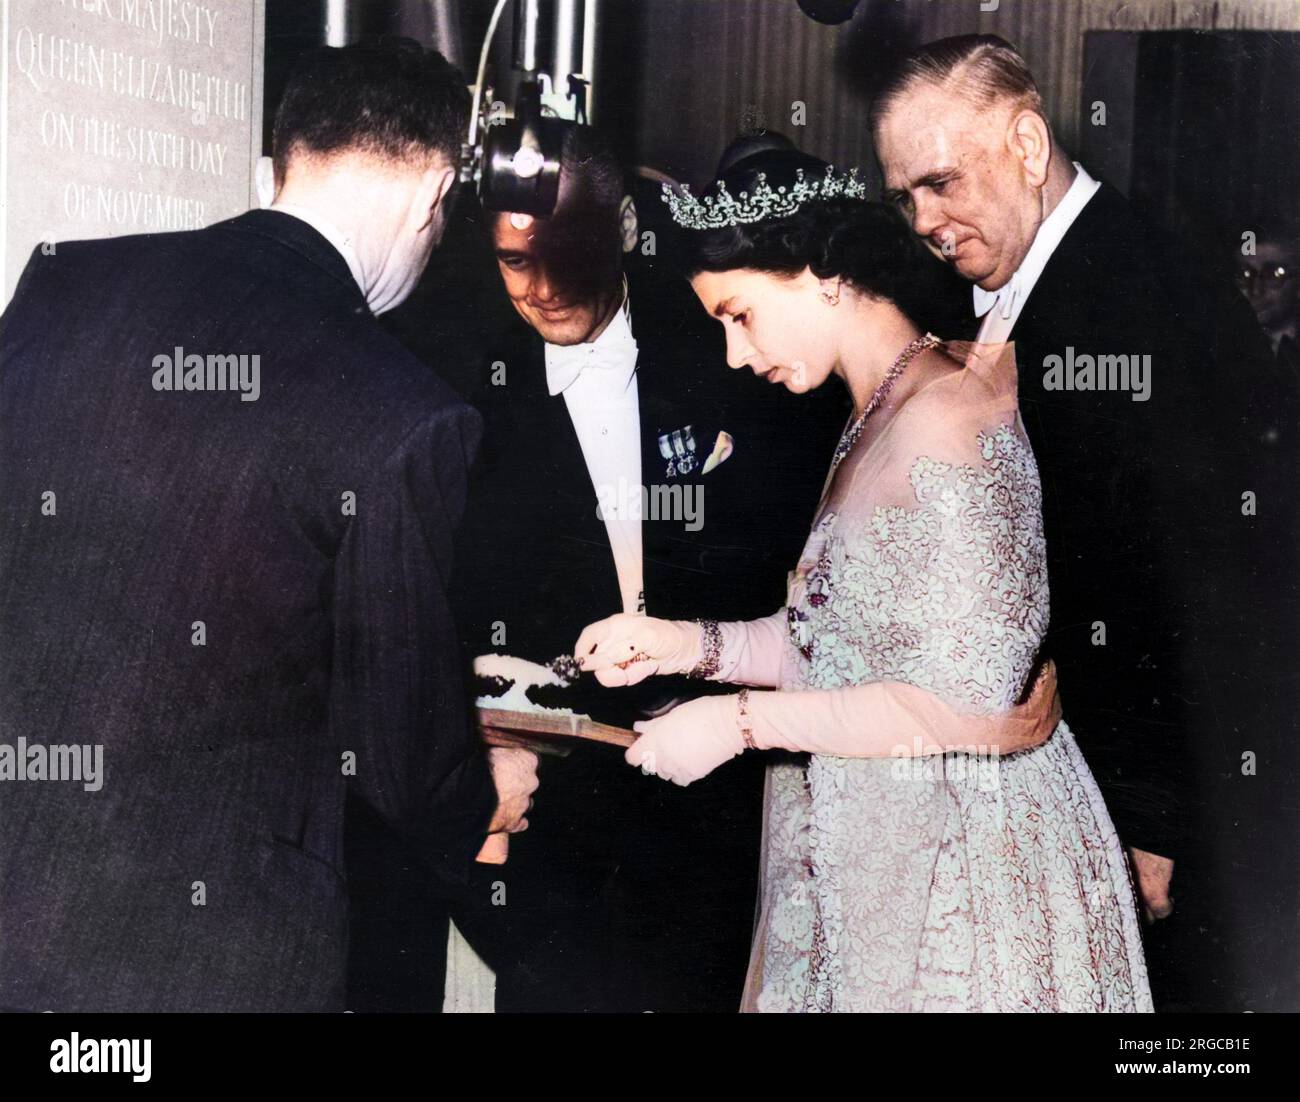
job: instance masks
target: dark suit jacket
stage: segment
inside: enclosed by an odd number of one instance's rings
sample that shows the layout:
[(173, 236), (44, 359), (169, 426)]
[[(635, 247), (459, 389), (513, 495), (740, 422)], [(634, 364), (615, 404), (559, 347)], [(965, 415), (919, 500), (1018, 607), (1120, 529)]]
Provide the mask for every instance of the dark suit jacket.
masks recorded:
[[(1206, 268), (1140, 223), (1118, 192), (1104, 184), (1067, 232), (1028, 298), (1012, 334), (1019, 368), (1021, 409), (1041, 472), (1051, 596), (1051, 622), (1046, 646), (1058, 663), (1066, 719), (1078, 736), (1125, 842), (1173, 858), (1184, 852), (1189, 832), (1208, 828), (1196, 818), (1197, 771), (1232, 768), (1240, 759), (1235, 732), (1268, 726), (1260, 705), (1277, 689), (1285, 606), (1294, 612), (1293, 568), (1283, 572), (1293, 541), (1293, 515), (1283, 489), (1294, 470), (1294, 388), (1271, 365), (1266, 345), (1244, 301), (1230, 286), (1204, 274)], [(1137, 403), (1125, 392), (1048, 390), (1046, 356), (1066, 357), (1070, 348), (1077, 355), (1151, 355), (1151, 397)], [(1254, 488), (1263, 502), (1256, 520), (1242, 518), (1242, 491)]]
[[(481, 871), (478, 902), (456, 913), (463, 931), (497, 970), (498, 1010), (735, 1010), (747, 960), (756, 888), (763, 759), (742, 757), (685, 790), (631, 770), (610, 747), (582, 747), (563, 760), (546, 760), (529, 831), (512, 838), (509, 864)], [(643, 482), (702, 490), (702, 527), (689, 532), (681, 518), (642, 521), (646, 611), (657, 617), (747, 619), (770, 614), (784, 602), (786, 575), (798, 558), (848, 406), (838, 387), (800, 398), (726, 366), (722, 334), (684, 285), (632, 266), (629, 276), (632, 327), (637, 343)], [(542, 341), (522, 326), (511, 343), (502, 336), (476, 376), (455, 381), (485, 414), (485, 438), (467, 512), (458, 594), (468, 653), (496, 651), (542, 661), (570, 652), (582, 626), (622, 609), (610, 545), (566, 403), (547, 392)], [(674, 697), (731, 689), (680, 679), (652, 679), (630, 690), (604, 690), (587, 676), (576, 709), (613, 722), (629, 723)], [(701, 465), (669, 478), (658, 437), (690, 424)], [(735, 454), (706, 476), (700, 469), (721, 429), (735, 438)], [(505, 363), (506, 385), (491, 386), (491, 363)], [(494, 905), (493, 885), (504, 885), (506, 905)]]
[[(325, 1010), (342, 1008), (347, 923), (341, 847), (345, 792), (351, 789), (421, 854), (430, 875), (463, 885), (495, 802), (490, 776), (467, 726), (458, 649), (447, 602), (454, 534), (481, 425), (478, 416), (373, 320), (340, 255), (311, 227), (284, 214), (260, 210), (197, 232), (60, 244), (55, 255), (34, 255), (2, 324), (0, 367), (0, 741), (103, 745), (105, 778), (97, 793), (71, 782), (7, 783), (0, 809), (0, 1005), (38, 1010)], [(233, 393), (155, 391), (153, 358), (180, 346), (189, 354), (260, 354), (261, 397), (246, 403)], [(56, 515), (41, 514), (44, 491), (57, 494)], [(194, 622), (203, 621), (207, 644), (193, 646)]]

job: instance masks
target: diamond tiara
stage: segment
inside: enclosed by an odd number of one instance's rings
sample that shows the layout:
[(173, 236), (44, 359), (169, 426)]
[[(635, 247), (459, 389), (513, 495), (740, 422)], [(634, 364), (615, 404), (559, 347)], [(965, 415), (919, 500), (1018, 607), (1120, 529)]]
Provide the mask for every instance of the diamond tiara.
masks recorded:
[(717, 181), (715, 195), (701, 199), (691, 195), (688, 185), (681, 185), (680, 192), (668, 184), (663, 184), (663, 197), (675, 222), (684, 228), (699, 230), (718, 229), (757, 222), (766, 218), (783, 217), (794, 213), (806, 202), (813, 199), (847, 198), (864, 199), (867, 193), (866, 185), (857, 179), (857, 168), (836, 175), (833, 166), (828, 165), (822, 178), (806, 179), (803, 168), (797, 170), (794, 185), (771, 188), (765, 172), (758, 173), (751, 191), (741, 191), (738, 198), (731, 195), (723, 181)]

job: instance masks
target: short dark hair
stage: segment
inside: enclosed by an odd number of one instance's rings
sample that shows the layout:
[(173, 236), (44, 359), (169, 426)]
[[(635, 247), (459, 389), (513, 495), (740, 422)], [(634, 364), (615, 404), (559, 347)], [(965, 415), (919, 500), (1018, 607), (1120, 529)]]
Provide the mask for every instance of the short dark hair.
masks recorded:
[(398, 162), (437, 153), (454, 165), (458, 162), (469, 119), (470, 97), (462, 74), (438, 52), (407, 38), (386, 37), (364, 40), (342, 48), (317, 47), (300, 57), (276, 113), (273, 134), (273, 153), (276, 176), (282, 180), (289, 161), (297, 153), (324, 154), (355, 150)]
[(951, 82), (974, 106), (985, 107), (998, 100), (1008, 100), (1047, 119), (1044, 103), (1028, 63), (1012, 44), (996, 35), (972, 34), (946, 38), (923, 45), (904, 57), (881, 84), (870, 106), (869, 117), (871, 129), (875, 131), (884, 116), (900, 97), (921, 85), (942, 86)]
[(774, 150), (797, 151), (797, 146), (785, 135), (776, 131), (764, 130), (756, 134), (743, 134), (734, 139), (723, 152), (718, 162), (718, 173), (724, 173), (744, 159), (762, 152)]
[(566, 197), (566, 203), (591, 209), (616, 216), (623, 198), (629, 192), (624, 169), (611, 145), (600, 132), (588, 126), (574, 125), (567, 129), (563, 140), (561, 156), (561, 174), (570, 181), (571, 190)]
[[(879, 202), (841, 198), (807, 200), (792, 214), (722, 228), (683, 231), (685, 274), (689, 278), (703, 271), (715, 272), (748, 269), (781, 276), (795, 276), (807, 268), (820, 279), (839, 277), (866, 294), (892, 302), (917, 324), (940, 323), (933, 311), (940, 298), (939, 285), (943, 265), (927, 252), (903, 217), (892, 207)], [(809, 181), (823, 178), (827, 163), (795, 150), (768, 149), (738, 161), (720, 177), (731, 197), (754, 192), (760, 172), (769, 188), (793, 187), (800, 169)], [(717, 193), (717, 180), (703, 193), (705, 197)]]

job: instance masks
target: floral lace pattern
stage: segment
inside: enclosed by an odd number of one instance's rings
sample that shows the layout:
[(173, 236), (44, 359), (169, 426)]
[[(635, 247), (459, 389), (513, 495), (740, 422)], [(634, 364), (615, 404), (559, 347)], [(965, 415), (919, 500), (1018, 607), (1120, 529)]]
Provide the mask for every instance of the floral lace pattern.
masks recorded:
[[(769, 767), (765, 811), (763, 889), (744, 1008), (767, 1011), (1029, 1010), (1151, 1010), (1151, 1003), (1127, 864), (1099, 791), (1065, 722), (1043, 746), (999, 760), (978, 750), (929, 758), (857, 759), (812, 755), (807, 766), (782, 761)], [(880, 493), (881, 467), (853, 454), (864, 475), (849, 470), (825, 506), (790, 582), (788, 643), (781, 688), (833, 688), (878, 680), (904, 681), (926, 689), (962, 710), (997, 711), (1011, 706), (1027, 685), (1047, 623), (1048, 595), (1037, 468), (1013, 406), (957, 444), (961, 462), (918, 454), (893, 473), (908, 492)]]

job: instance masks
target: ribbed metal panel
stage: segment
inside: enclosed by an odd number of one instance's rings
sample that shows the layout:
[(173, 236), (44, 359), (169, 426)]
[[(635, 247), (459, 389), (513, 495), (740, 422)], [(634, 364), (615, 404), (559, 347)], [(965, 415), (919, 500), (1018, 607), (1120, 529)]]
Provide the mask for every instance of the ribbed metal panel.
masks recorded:
[[(1056, 133), (1070, 151), (1077, 149), (1085, 35), (1088, 30), (1229, 29), (1300, 30), (1300, 2), (1293, 0), (1000, 0), (996, 11), (981, 12), (979, 0), (865, 0), (852, 22), (838, 27), (820, 25), (803, 15), (793, 0), (611, 0), (609, 18), (638, 17), (643, 56), (639, 71), (640, 159), (697, 183), (708, 179), (719, 152), (743, 127), (761, 124), (787, 133), (807, 150), (843, 166), (860, 165), (876, 178), (861, 86), (869, 80), (872, 66), (885, 64), (885, 42), (896, 40), (918, 43), (955, 34), (992, 32), (1014, 41), (1031, 63), (1051, 110)], [(792, 105), (806, 103), (806, 126), (791, 126)]]

